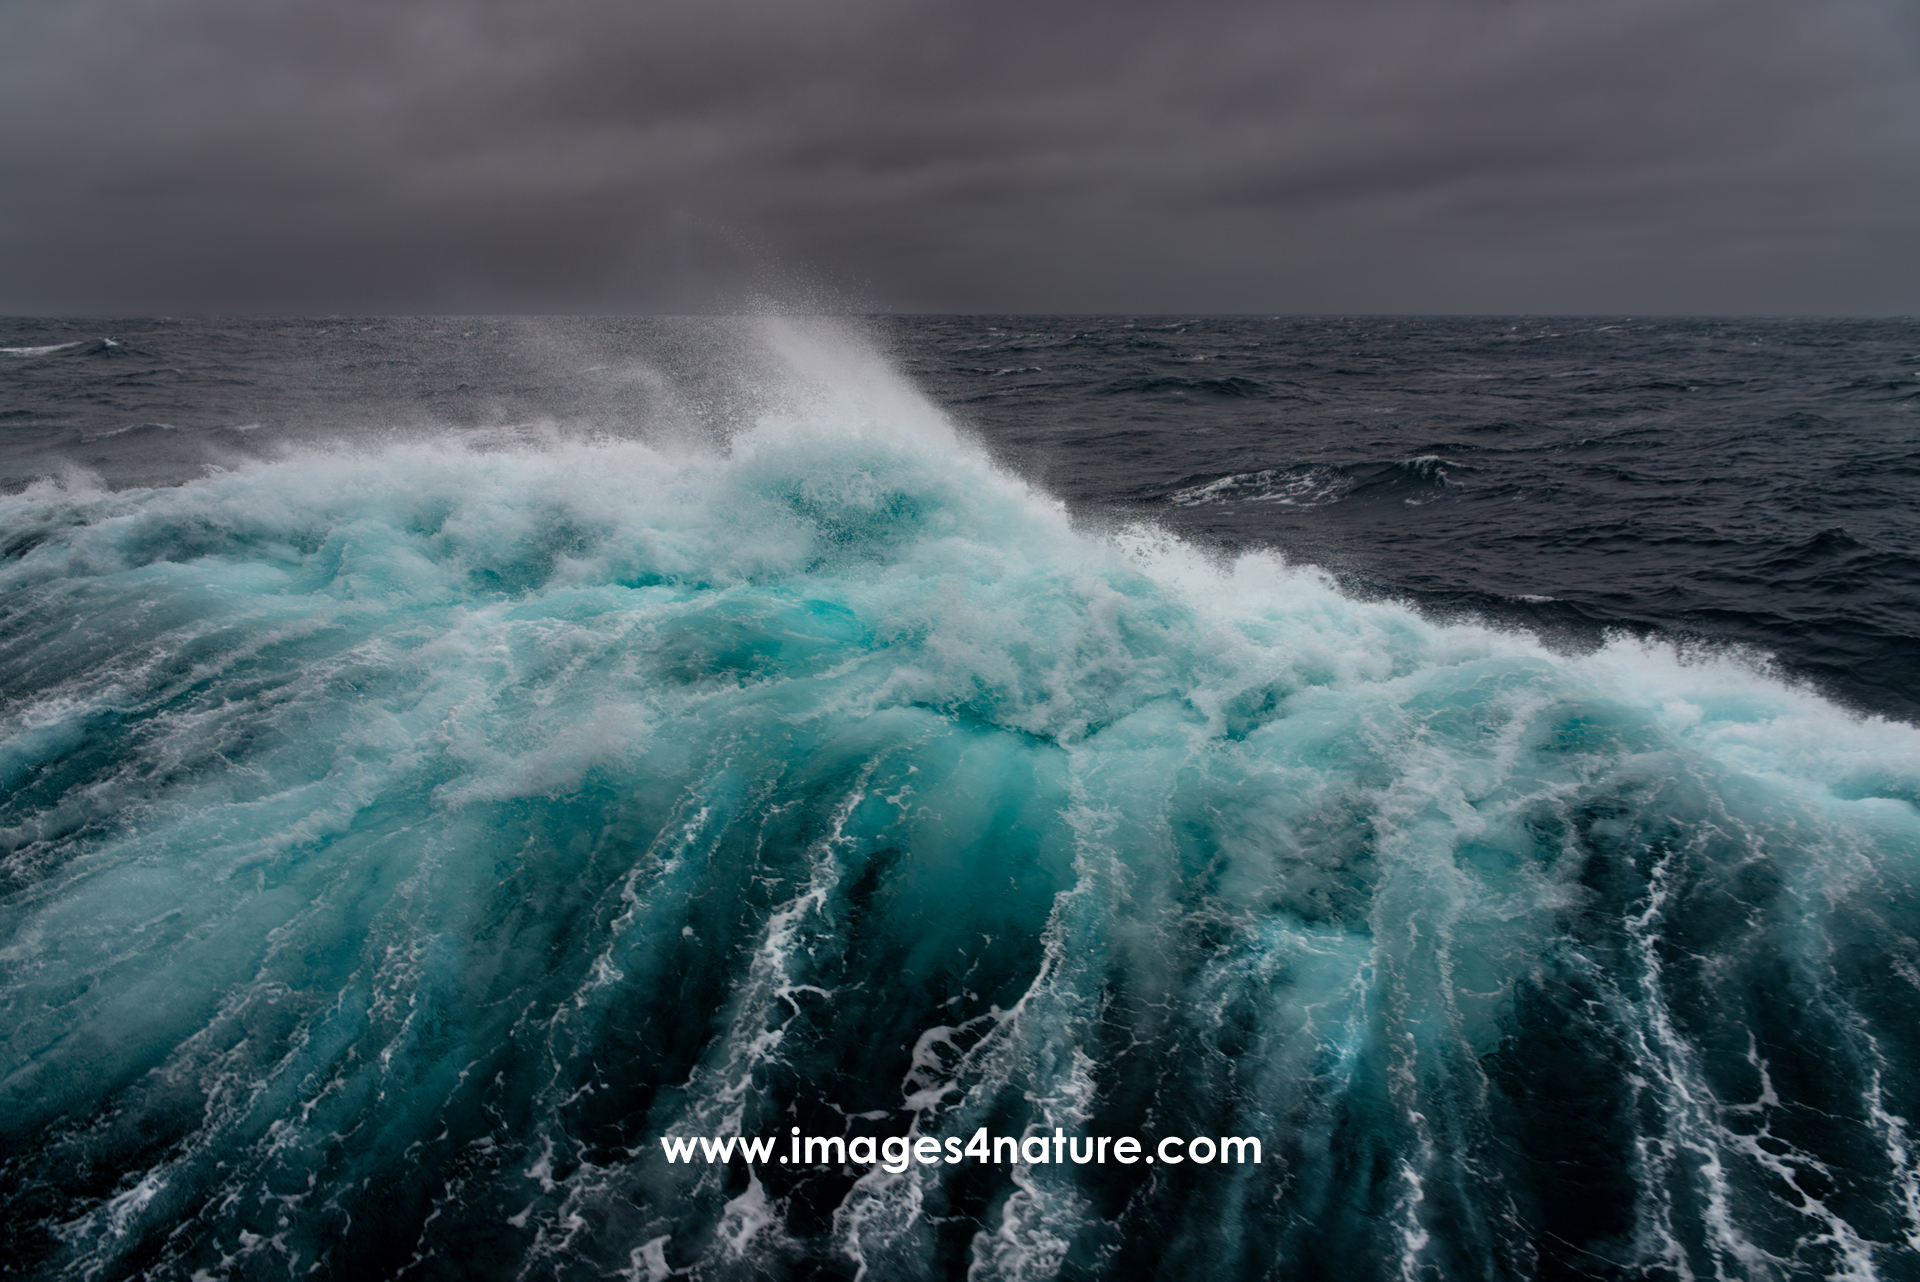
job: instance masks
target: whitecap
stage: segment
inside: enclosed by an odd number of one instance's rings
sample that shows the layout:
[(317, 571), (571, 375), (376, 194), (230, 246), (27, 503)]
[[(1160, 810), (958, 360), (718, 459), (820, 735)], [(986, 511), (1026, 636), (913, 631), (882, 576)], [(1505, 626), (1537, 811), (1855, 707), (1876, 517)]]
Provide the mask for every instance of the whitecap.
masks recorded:
[(47, 345), (10, 347), (0, 347), (0, 354), (18, 357), (31, 357), (42, 356), (82, 346), (84, 339), (64, 343)]

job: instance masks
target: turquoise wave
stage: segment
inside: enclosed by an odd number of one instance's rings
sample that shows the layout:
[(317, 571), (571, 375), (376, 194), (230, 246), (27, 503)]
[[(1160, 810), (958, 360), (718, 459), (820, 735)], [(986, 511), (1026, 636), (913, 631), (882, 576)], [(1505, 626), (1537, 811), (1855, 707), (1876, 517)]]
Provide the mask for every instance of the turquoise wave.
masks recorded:
[[(44, 1277), (473, 1276), (1461, 1278), (1909, 1277), (1920, 1240), (1920, 943), (1920, 733), (1844, 712), (1743, 658), (1620, 641), (1585, 655), (1344, 595), (1322, 574), (1263, 554), (1220, 560), (1147, 527), (1092, 530), (992, 462), (877, 360), (780, 331), (788, 372), (763, 413), (720, 446), (549, 436), (486, 448), (419, 440), (289, 455), (169, 489), (103, 492), (76, 475), (0, 499), (0, 853), (0, 1194), (9, 1253)], [(1261, 1166), (832, 1169), (669, 1166), (661, 1136), (788, 1133), (1258, 1135)]]

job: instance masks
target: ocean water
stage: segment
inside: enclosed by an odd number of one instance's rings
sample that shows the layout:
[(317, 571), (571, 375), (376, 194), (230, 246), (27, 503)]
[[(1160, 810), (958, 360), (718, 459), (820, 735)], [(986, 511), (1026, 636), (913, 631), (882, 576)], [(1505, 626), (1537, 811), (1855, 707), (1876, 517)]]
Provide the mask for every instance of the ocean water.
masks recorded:
[[(963, 317), (862, 322), (417, 319), (0, 323), (0, 1267), (34, 1277), (1686, 1279), (1920, 1278), (1920, 567), (1920, 327), (1911, 322)], [(789, 1134), (1259, 1136), (1260, 1165), (670, 1165), (662, 1137)]]

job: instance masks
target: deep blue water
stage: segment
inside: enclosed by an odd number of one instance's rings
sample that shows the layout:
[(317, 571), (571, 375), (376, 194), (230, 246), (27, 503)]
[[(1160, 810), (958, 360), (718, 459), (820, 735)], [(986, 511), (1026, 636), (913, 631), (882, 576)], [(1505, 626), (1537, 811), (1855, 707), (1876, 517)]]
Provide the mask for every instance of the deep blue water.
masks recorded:
[[(1167, 318), (890, 318), (870, 322), (329, 320), (0, 321), (0, 1265), (38, 1277), (1920, 1278), (1920, 610), (1913, 510), (1920, 483), (1920, 326), (1911, 322)], [(787, 1133), (1259, 1135), (1261, 1166), (822, 1168), (667, 1165), (661, 1136)]]

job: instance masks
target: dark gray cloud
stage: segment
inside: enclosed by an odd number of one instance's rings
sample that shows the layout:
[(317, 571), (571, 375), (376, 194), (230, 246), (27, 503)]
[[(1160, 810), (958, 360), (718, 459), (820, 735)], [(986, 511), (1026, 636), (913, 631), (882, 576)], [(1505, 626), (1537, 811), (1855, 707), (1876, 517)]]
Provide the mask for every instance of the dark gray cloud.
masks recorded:
[(0, 310), (682, 310), (734, 305), (753, 291), (898, 310), (1912, 312), (1920, 297), (1920, 21), (1905, 0), (1207, 0), (1200, 3), (1016, 4), (1001, 0), (461, 0), (348, 0), (263, 6), (252, 0), (76, 0), (56, 7), (0, 0)]

